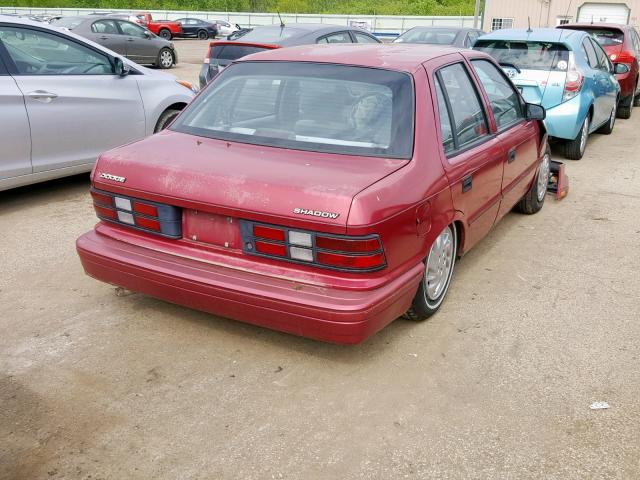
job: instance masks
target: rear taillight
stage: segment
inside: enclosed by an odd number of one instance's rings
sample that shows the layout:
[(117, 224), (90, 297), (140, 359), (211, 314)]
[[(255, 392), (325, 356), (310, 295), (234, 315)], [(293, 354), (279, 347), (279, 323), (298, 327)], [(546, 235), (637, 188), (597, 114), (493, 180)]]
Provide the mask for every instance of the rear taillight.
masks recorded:
[(209, 64), (212, 57), (212, 54), (214, 46), (213, 44), (210, 44), (207, 50), (206, 56), (205, 57), (202, 63)]
[(91, 195), (93, 199), (95, 213), (100, 219), (172, 238), (180, 238), (182, 234), (181, 227), (181, 210), (176, 207), (114, 194), (107, 192), (91, 189)]
[(612, 53), (609, 57), (612, 63), (624, 63), (630, 67), (634, 64), (635, 57), (632, 53), (627, 51), (625, 51), (618, 53)]
[(334, 235), (291, 229), (284, 227), (241, 221), (240, 225), (243, 242), (243, 253), (279, 259), (302, 264), (308, 264), (323, 268), (348, 271), (374, 271), (385, 267), (386, 263), (382, 245), (378, 235), (370, 235), (361, 237)]
[(569, 63), (566, 76), (562, 102), (567, 101), (577, 96), (581, 89), (584, 81), (584, 75), (577, 69), (573, 52), (569, 52)]

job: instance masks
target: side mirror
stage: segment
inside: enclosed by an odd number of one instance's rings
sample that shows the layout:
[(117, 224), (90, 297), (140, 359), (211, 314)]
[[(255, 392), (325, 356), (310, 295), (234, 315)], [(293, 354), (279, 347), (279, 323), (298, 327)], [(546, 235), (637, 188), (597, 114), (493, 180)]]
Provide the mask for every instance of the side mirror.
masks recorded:
[(546, 113), (545, 109), (541, 105), (528, 103), (526, 105), (526, 116), (527, 120), (538, 120), (543, 121), (546, 117)]
[(145, 38), (149, 39), (153, 37), (152, 36), (151, 32), (147, 30), (148, 31), (144, 31), (144, 34)]
[(130, 70), (129, 66), (125, 64), (121, 58), (119, 57), (115, 57), (114, 60), (113, 64), (114, 74), (119, 75), (117, 76), (123, 77), (129, 74)]
[(614, 65), (614, 73), (617, 74), (625, 74), (630, 72), (630, 69), (628, 65), (621, 63), (617, 63), (615, 64)]

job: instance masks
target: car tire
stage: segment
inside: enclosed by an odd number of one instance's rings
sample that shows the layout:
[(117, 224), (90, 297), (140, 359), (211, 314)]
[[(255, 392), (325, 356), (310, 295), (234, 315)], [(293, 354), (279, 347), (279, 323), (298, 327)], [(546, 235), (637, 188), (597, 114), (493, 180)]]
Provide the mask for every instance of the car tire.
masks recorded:
[(609, 119), (603, 126), (598, 129), (597, 133), (606, 135), (610, 135), (613, 131), (615, 126), (616, 117), (617, 119), (618, 102), (616, 101), (613, 108)]
[(172, 36), (172, 35), (169, 29), (164, 28), (159, 30), (158, 36), (166, 40), (171, 40)]
[(526, 214), (534, 214), (541, 210), (544, 204), (550, 172), (551, 162), (551, 151), (548, 145), (539, 166), (535, 177), (529, 190), (516, 205), (516, 210), (521, 213)]
[(197, 34), (198, 39), (203, 40), (205, 40), (209, 38), (209, 35), (207, 31), (205, 30), (199, 30)]
[(180, 110), (170, 109), (166, 109), (160, 116), (158, 120), (154, 129), (154, 133), (157, 133), (165, 129), (177, 116), (180, 112)]
[(617, 117), (621, 119), (628, 119), (631, 117), (634, 101), (633, 95), (627, 98), (618, 104)]
[(172, 67), (175, 63), (175, 55), (170, 49), (165, 47), (159, 51), (156, 65), (162, 69), (168, 69)]
[(565, 156), (567, 159), (576, 160), (580, 160), (583, 156), (585, 152), (589, 134), (590, 115), (587, 115), (575, 139), (566, 142), (564, 146)]
[(444, 229), (433, 242), (424, 261), (425, 265), (424, 275), (410, 307), (404, 315), (407, 319), (415, 321), (422, 321), (427, 319), (437, 312), (446, 297), (453, 273), (457, 252), (457, 234), (455, 226), (451, 224)]
[(634, 93), (638, 91), (638, 80), (637, 78), (636, 83), (634, 89), (633, 107), (640, 107), (640, 94), (638, 94)]

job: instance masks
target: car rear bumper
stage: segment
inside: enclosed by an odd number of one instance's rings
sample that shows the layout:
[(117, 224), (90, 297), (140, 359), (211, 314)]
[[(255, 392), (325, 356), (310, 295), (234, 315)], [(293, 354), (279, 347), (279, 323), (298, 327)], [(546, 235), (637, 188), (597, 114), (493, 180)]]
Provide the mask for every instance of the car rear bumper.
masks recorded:
[(358, 343), (379, 330), (404, 313), (409, 307), (423, 274), (423, 264), (417, 265), (393, 280), (373, 290), (350, 290), (300, 283), (294, 280), (263, 275), (159, 252), (111, 238), (94, 230), (83, 235), (75, 242), (85, 273), (99, 280), (164, 300), (214, 314), (297, 335), (340, 344)]

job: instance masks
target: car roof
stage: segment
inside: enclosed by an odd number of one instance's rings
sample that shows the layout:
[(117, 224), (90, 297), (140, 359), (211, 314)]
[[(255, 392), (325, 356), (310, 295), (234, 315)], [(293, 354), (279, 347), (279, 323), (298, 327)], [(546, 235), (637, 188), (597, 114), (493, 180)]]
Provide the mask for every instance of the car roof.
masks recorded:
[[(283, 61), (328, 63), (394, 70), (412, 73), (421, 68), (423, 63), (434, 58), (453, 53), (465, 54), (458, 48), (438, 45), (408, 44), (311, 44), (281, 49), (275, 49), (246, 56), (238, 61)], [(466, 52), (476, 54), (480, 53), (468, 49)]]
[(480, 31), (480, 29), (469, 27), (445, 26), (415, 26), (408, 30), (435, 31), (452, 31), (461, 32), (476, 31)]
[(572, 42), (581, 39), (587, 33), (576, 30), (551, 28), (536, 28), (531, 30), (523, 29), (504, 29), (496, 30), (481, 37), (479, 41), (488, 40), (503, 40), (538, 41), (559, 42), (563, 41)]

